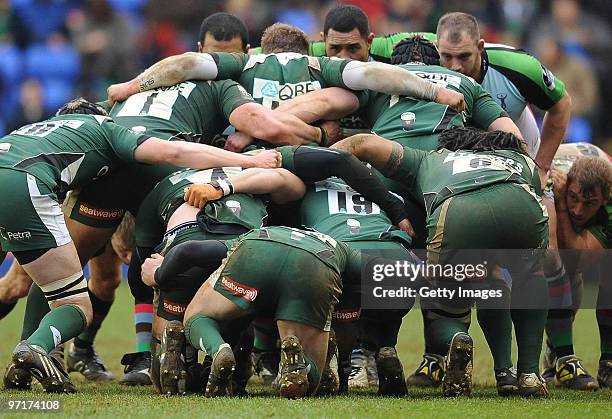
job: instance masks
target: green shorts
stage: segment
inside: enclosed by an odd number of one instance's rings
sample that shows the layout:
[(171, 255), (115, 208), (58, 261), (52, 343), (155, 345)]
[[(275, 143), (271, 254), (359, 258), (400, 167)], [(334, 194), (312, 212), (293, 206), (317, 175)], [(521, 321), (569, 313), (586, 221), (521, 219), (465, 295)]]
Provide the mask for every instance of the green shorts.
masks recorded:
[(71, 242), (71, 238), (66, 226), (63, 214), (56, 195), (49, 187), (33, 176), (23, 171), (1, 168), (0, 173), (0, 195), (2, 199), (2, 205), (0, 205), (0, 247), (5, 251), (23, 251), (55, 248)]
[[(214, 269), (193, 267), (178, 275), (165, 283), (163, 288), (159, 289), (159, 302), (157, 308), (157, 315), (167, 320), (183, 320), (184, 312), (187, 306), (191, 301), (198, 290), (204, 282), (214, 271)], [(164, 236), (163, 242), (154, 250), (158, 253), (165, 254), (172, 248), (181, 243), (192, 240), (218, 240), (223, 241), (233, 239), (237, 237), (236, 235), (214, 235), (206, 232), (199, 227), (196, 221), (181, 224), (168, 231)]]
[(78, 191), (72, 191), (64, 207), (64, 212), (66, 216), (80, 223), (97, 228), (109, 228), (116, 227), (121, 223), (123, 215), (126, 210), (136, 216), (142, 202), (155, 185), (166, 176), (178, 170), (176, 166), (164, 165), (148, 165), (135, 163), (125, 166), (95, 181)]
[(272, 317), (276, 320), (286, 320), (309, 325), (321, 330), (329, 331), (334, 308), (341, 294), (342, 285), (340, 275), (309, 252), (280, 243), (255, 240), (244, 240), (229, 251), (221, 266), (211, 277), (214, 289), (246, 311), (262, 316)]
[(514, 183), (501, 183), (450, 197), (433, 210), (427, 221), (428, 233), (427, 246), (429, 263), (452, 263), (457, 250), (472, 249), (476, 250), (499, 249), (546, 249), (548, 240), (548, 218), (545, 207), (541, 204), (541, 199), (531, 192), (527, 186)]

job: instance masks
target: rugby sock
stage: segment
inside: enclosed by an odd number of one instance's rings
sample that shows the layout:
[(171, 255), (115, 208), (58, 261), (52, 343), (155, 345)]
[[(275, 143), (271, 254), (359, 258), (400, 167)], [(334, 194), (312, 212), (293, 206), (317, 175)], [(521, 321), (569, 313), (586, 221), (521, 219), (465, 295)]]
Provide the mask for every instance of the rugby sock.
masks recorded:
[(106, 317), (112, 305), (113, 301), (108, 302), (100, 299), (90, 290), (88, 292), (92, 304), (93, 316), (91, 324), (78, 336), (74, 340), (74, 345), (79, 348), (88, 348), (92, 347), (95, 338), (100, 328), (103, 321)]
[(12, 302), (6, 302), (0, 301), (0, 319), (2, 319), (8, 315), (13, 309), (16, 305), (18, 301)]
[(86, 326), (86, 321), (84, 313), (76, 306), (68, 304), (52, 310), (42, 319), (38, 328), (27, 340), (28, 344), (38, 346), (48, 353), (58, 345), (71, 339), (83, 330)]
[(185, 322), (185, 334), (186, 338), (194, 347), (204, 351), (212, 357), (216, 354), (222, 344), (226, 343), (221, 336), (218, 321), (202, 315), (194, 315)]
[(38, 285), (34, 284), (33, 283), (28, 294), (26, 308), (23, 321), (21, 339), (24, 340), (30, 337), (39, 326), (41, 321), (46, 314), (50, 312), (50, 309), (47, 301), (42, 291)]
[(150, 303), (143, 303), (136, 301), (135, 306), (135, 318), (134, 316), (136, 335), (136, 352), (150, 352), (151, 348), (150, 344), (152, 336), (153, 305)]
[(598, 309), (596, 311), (597, 321), (599, 329), (601, 345), (601, 354), (600, 361), (608, 360), (612, 361), (612, 310), (608, 310)]
[(546, 332), (551, 345), (557, 357), (560, 358), (574, 353), (573, 342), (573, 330), (572, 291), (571, 284), (563, 266), (562, 265), (553, 275), (547, 275), (549, 303), (548, 317), (546, 327)]
[(427, 309), (421, 309), (422, 318), (423, 324), (424, 342), (425, 346), (425, 353), (434, 353), (433, 350), (428, 331), (432, 320), (428, 318), (427, 311)]
[(305, 354), (304, 355), (304, 360), (308, 368), (309, 368), (308, 373), (308, 381), (309, 383), (308, 394), (311, 395), (315, 392), (319, 384), (321, 377), (321, 373), (312, 359)]
[(253, 352), (272, 352), (277, 350), (278, 330), (273, 319), (269, 318), (257, 318), (252, 322), (253, 326), (254, 337)]
[(547, 315), (547, 310), (543, 309), (511, 309), (512, 319), (515, 329), (518, 350), (517, 373), (539, 373), (539, 361), (542, 348), (543, 334), (546, 323)]
[(512, 344), (512, 319), (510, 314), (510, 310), (501, 308), (499, 309), (477, 309), (477, 316), (478, 322), (486, 339), (494, 361), (494, 369), (507, 368), (513, 367), (511, 354)]
[(439, 318), (431, 321), (426, 332), (430, 347), (427, 353), (439, 354), (445, 357), (448, 352), (449, 346), (453, 336), (459, 332), (468, 332), (468, 328), (466, 324), (455, 318)]

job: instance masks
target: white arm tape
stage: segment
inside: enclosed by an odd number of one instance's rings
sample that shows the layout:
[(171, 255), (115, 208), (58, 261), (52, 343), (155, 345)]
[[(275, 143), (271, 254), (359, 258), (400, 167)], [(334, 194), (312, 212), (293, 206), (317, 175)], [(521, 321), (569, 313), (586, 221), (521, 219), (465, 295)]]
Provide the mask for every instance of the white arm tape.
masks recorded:
[(140, 75), (141, 85), (145, 85), (147, 91), (154, 88), (171, 86), (190, 79), (205, 80), (214, 80), (218, 74), (218, 69), (216, 63), (210, 54), (204, 53), (187, 52), (183, 54), (169, 57), (155, 64)]
[(354, 90), (362, 90), (367, 89), (391, 95), (411, 96), (420, 99), (431, 100), (435, 100), (438, 87), (431, 83), (413, 74), (405, 69), (387, 64), (375, 62), (369, 62), (351, 61), (344, 68), (342, 75), (343, 81), (348, 88)]

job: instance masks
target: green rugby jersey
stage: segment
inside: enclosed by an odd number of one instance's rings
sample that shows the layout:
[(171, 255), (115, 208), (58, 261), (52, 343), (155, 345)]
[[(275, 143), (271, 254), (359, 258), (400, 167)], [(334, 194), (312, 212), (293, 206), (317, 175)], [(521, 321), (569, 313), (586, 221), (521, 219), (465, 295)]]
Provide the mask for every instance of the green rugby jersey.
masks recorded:
[(446, 199), (452, 196), (489, 186), (497, 183), (510, 182), (524, 185), (534, 194), (541, 195), (539, 176), (534, 161), (529, 157), (514, 151), (506, 150), (499, 150), (492, 152), (457, 151), (453, 152), (445, 149), (427, 152), (404, 147), (404, 155), (398, 171), (391, 178), (407, 186), (414, 196), (423, 200), (428, 214)]
[(110, 115), (119, 124), (130, 128), (134, 131), (165, 139), (178, 139), (196, 142), (209, 143), (215, 135), (222, 133), (229, 124), (229, 116), (236, 108), (243, 104), (253, 102), (252, 97), (237, 83), (231, 80), (213, 81), (192, 80), (183, 82), (173, 86), (165, 87), (135, 94), (123, 102), (118, 103), (112, 108)]
[(589, 231), (601, 244), (604, 249), (612, 249), (612, 199), (610, 199), (605, 206), (601, 207), (592, 220), (586, 225)]
[(230, 79), (238, 81), (253, 97), (257, 101), (268, 108), (273, 109), (281, 102), (311, 91), (327, 87), (346, 87), (342, 79), (342, 72), (349, 60), (345, 60), (322, 57), (311, 57), (296, 53), (283, 53), (250, 55), (242, 53), (211, 53), (217, 64), (218, 68), (217, 79)]
[[(373, 38), (369, 52), (371, 59), (381, 62), (390, 63), (393, 50), (396, 44), (402, 40), (416, 35), (420, 35), (432, 42), (436, 40), (436, 36), (434, 33), (422, 32), (399, 32), (383, 36), (377, 36)], [(322, 41), (315, 41), (310, 43), (309, 48), (309, 55), (314, 56), (326, 56), (325, 43)]]
[[(514, 121), (518, 120), (527, 105), (532, 104), (543, 110), (548, 110), (561, 99), (565, 92), (565, 84), (534, 57), (523, 50), (502, 44), (486, 43), (481, 59), (482, 77), (476, 81), (492, 96)], [(431, 41), (436, 41), (436, 34), (421, 32), (401, 32), (390, 35), (375, 37), (370, 48), (370, 56), (377, 61), (390, 62), (394, 47), (401, 40), (416, 35), (420, 35)], [(325, 54), (325, 45), (321, 42), (316, 48), (312, 47), (312, 52)]]
[(67, 191), (86, 184), (105, 175), (125, 163), (135, 162), (134, 152), (136, 148), (149, 137), (142, 134), (133, 132), (113, 122), (111, 118), (105, 116), (79, 115), (74, 114), (54, 117), (44, 121), (24, 126), (12, 132), (0, 140), (0, 167), (15, 169), (29, 173), (44, 183), (62, 197)]
[[(232, 174), (239, 173), (243, 169), (236, 167), (227, 167), (202, 170), (186, 169), (173, 173), (160, 181), (144, 200), (138, 213), (136, 224), (136, 242), (139, 247), (153, 247), (160, 243), (165, 232), (169, 218), (179, 206), (183, 204), (184, 189), (195, 183), (209, 183), (214, 180), (225, 178)], [(222, 232), (224, 226), (238, 226), (244, 228), (241, 232), (262, 227), (265, 223), (267, 216), (266, 204), (261, 200), (249, 194), (238, 193), (207, 204), (200, 214), (204, 211), (208, 225), (213, 230), (217, 229), (219, 234), (235, 234), (235, 232)], [(239, 204), (239, 211), (234, 209)]]
[(248, 240), (265, 241), (271, 241), (283, 244), (306, 251), (320, 260), (340, 275), (347, 269), (348, 264), (356, 258), (359, 260), (359, 256), (357, 252), (352, 250), (343, 243), (338, 241), (327, 235), (316, 231), (310, 231), (281, 226), (272, 226), (254, 230), (241, 236), (234, 241), (228, 242), (228, 248)]
[(342, 241), (363, 241), (394, 240), (403, 242), (407, 245), (411, 245), (411, 239), (409, 235), (395, 227), (391, 221), (378, 205), (367, 200), (339, 178), (330, 178), (309, 186), (302, 202), (301, 209), (302, 224)]
[[(368, 118), (372, 125), (372, 132), (387, 139), (396, 141), (404, 145), (419, 149), (430, 150), (437, 147), (437, 135), (447, 128), (454, 126), (472, 125), (486, 130), (490, 124), (497, 118), (508, 115), (503, 110), (480, 85), (470, 78), (440, 66), (432, 66), (407, 64), (401, 66), (416, 75), (436, 84), (459, 92), (463, 94), (466, 102), (465, 121), (463, 116), (447, 106), (428, 101), (417, 100), (410, 97), (380, 94), (370, 92), (370, 97), (367, 103), (367, 112)], [(404, 124), (402, 116), (408, 112), (415, 113), (415, 122), (409, 126)]]

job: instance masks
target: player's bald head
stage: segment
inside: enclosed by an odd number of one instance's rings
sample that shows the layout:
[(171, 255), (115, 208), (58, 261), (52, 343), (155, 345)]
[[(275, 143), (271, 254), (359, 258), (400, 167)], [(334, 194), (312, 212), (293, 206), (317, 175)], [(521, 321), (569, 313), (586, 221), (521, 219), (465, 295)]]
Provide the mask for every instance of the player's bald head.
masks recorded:
[(443, 37), (454, 43), (459, 43), (465, 35), (475, 42), (477, 42), (480, 38), (480, 33), (478, 23), (474, 16), (466, 13), (458, 12), (444, 14), (439, 20), (436, 32), (438, 40)]

